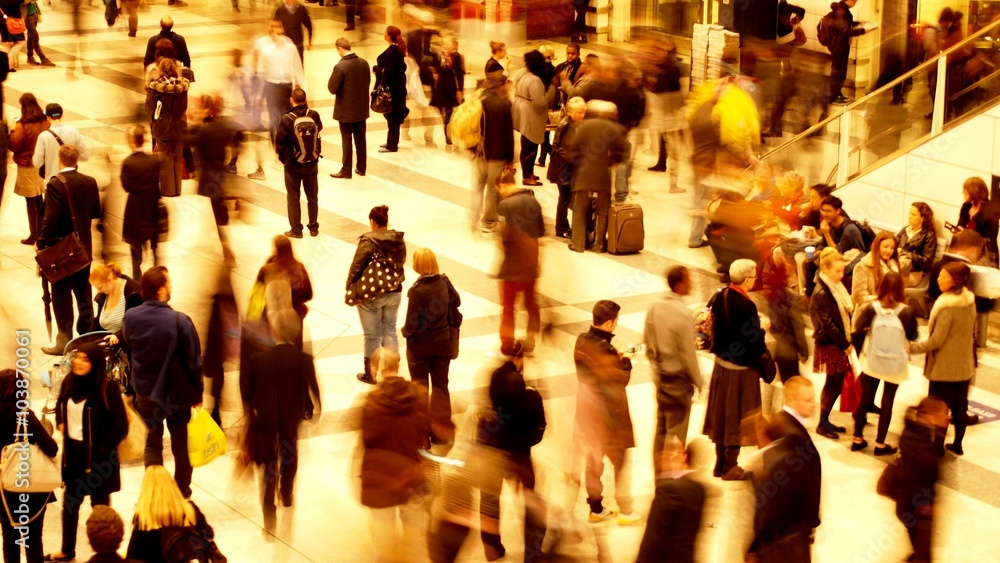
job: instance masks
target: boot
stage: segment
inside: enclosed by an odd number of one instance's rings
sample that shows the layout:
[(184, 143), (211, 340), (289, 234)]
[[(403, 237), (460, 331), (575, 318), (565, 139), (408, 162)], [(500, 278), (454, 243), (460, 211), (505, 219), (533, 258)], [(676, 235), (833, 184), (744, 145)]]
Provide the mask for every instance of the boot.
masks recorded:
[(716, 444), (715, 448), (716, 452), (716, 463), (713, 472), (713, 476), (718, 477), (722, 477), (723, 473), (723, 469), (725, 465), (725, 449), (724, 445)]
[(665, 140), (661, 135), (659, 142), (659, 151), (657, 163), (652, 167), (648, 168), (649, 171), (662, 172), (666, 172), (667, 157), (666, 144)]
[(372, 385), (377, 384), (373, 377), (370, 370), (370, 358), (365, 356), (364, 361), (364, 373), (357, 373), (357, 379), (362, 382)]
[(27, 198), (26, 201), (29, 229), (30, 232), (29, 237), (20, 241), (23, 244), (32, 246), (36, 243), (37, 239), (39, 217), (37, 199), (35, 198)]
[(740, 451), (740, 447), (726, 447), (725, 450), (724, 464), (722, 470), (723, 480), (730, 476), (732, 470), (738, 466), (738, 458)]

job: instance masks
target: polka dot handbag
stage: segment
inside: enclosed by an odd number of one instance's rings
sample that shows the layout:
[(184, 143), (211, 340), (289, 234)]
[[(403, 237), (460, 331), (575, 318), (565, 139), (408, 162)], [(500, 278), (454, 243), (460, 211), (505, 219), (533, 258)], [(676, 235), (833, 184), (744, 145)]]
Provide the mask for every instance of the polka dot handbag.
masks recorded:
[(355, 306), (372, 301), (386, 292), (393, 291), (399, 287), (401, 283), (400, 276), (391, 260), (376, 254), (363, 271), (362, 275), (350, 285), (346, 292), (345, 301), (349, 306)]

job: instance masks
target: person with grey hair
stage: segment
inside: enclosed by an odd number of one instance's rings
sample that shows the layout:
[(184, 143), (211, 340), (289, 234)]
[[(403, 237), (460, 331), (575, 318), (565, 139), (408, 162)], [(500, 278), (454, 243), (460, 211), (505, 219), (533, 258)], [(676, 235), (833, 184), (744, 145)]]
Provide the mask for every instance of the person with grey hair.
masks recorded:
[(247, 453), (252, 461), (260, 466), (259, 475), (263, 492), (262, 505), (266, 529), (273, 529), (276, 516), (275, 498), (276, 488), (280, 480), (280, 493), (282, 506), (291, 507), (295, 475), (297, 471), (297, 443), (299, 426), (302, 420), (310, 420), (318, 416), (320, 408), (320, 394), (312, 356), (301, 352), (295, 344), (300, 331), (300, 318), (291, 307), (268, 313), (268, 320), (276, 345), (251, 357), (249, 369), (241, 370), (240, 389), (248, 422)]
[(764, 339), (766, 326), (762, 327), (757, 308), (748, 294), (757, 278), (757, 264), (751, 260), (738, 259), (729, 267), (730, 285), (716, 294), (710, 302), (714, 320), (711, 351), (716, 357), (710, 384), (704, 432), (715, 444), (716, 462), (713, 474), (727, 480), (737, 478), (742, 472), (738, 470), (737, 463), (741, 447), (757, 445), (756, 438), (752, 433), (744, 433), (741, 428), (742, 422), (761, 409), (761, 394), (758, 380), (763, 377), (767, 353)]
[(565, 105), (566, 113), (556, 129), (552, 142), (550, 163), (547, 172), (547, 179), (557, 185), (558, 195), (555, 230), (556, 236), (567, 239), (571, 237), (571, 231), (568, 214), (572, 196), (571, 186), (572, 180), (572, 166), (567, 149), (566, 143), (572, 136), (578, 123), (583, 120), (586, 113), (586, 101), (579, 97), (575, 97), (568, 100)]
[(369, 116), (369, 96), (371, 77), (369, 63), (352, 51), (352, 45), (348, 39), (341, 37), (335, 43), (337, 51), (341, 58), (334, 68), (328, 83), (328, 91), (336, 97), (333, 118), (338, 122), (341, 135), (343, 155), (341, 168), (339, 172), (331, 174), (331, 177), (348, 179), (352, 178), (352, 139), (357, 152), (357, 165), (353, 171), (360, 176), (365, 176), (367, 163), (366, 142), (366, 121)]

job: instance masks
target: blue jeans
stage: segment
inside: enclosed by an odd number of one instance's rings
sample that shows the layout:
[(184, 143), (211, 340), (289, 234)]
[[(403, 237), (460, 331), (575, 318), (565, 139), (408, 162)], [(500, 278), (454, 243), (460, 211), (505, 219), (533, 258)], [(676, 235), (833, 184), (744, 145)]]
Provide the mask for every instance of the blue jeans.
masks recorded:
[(364, 358), (370, 358), (375, 350), (380, 346), (398, 352), (398, 343), (396, 331), (397, 316), (401, 300), (401, 292), (383, 294), (370, 302), (358, 305), (358, 311), (364, 334)]

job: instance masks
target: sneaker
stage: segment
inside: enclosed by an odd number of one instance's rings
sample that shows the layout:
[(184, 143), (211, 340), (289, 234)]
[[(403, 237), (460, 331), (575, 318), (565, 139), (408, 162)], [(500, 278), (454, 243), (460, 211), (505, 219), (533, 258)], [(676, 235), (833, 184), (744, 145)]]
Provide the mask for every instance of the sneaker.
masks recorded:
[(40, 64), (33, 56), (28, 56), (26, 60), (27, 63), (31, 65), (35, 65), (36, 66)]
[(628, 526), (635, 525), (641, 522), (643, 519), (642, 515), (637, 512), (633, 511), (627, 515), (623, 513), (618, 515), (617, 523), (621, 526)]
[(237, 168), (235, 164), (227, 164), (224, 169), (226, 173), (234, 175), (237, 174)]
[(588, 522), (592, 524), (597, 524), (609, 520), (614, 519), (618, 515), (616, 511), (606, 508), (602, 512), (598, 513), (591, 512), (588, 517)]
[(254, 180), (265, 180), (265, 174), (262, 168), (259, 167), (255, 172), (248, 175), (248, 178)]

